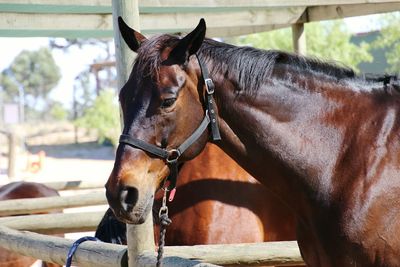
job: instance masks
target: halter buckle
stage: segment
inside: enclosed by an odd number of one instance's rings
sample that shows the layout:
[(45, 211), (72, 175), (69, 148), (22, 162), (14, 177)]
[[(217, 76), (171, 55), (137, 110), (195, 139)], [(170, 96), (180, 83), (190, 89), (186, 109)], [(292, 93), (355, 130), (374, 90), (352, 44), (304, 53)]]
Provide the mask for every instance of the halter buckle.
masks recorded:
[(178, 159), (181, 155), (181, 152), (177, 149), (172, 149), (168, 151), (168, 158), (167, 156), (166, 161), (168, 164), (175, 163), (176, 163)]
[(209, 78), (208, 78), (204, 79), (204, 80), (206, 87), (207, 93), (211, 95), (212, 94), (214, 93), (214, 89), (215, 87), (213, 81)]

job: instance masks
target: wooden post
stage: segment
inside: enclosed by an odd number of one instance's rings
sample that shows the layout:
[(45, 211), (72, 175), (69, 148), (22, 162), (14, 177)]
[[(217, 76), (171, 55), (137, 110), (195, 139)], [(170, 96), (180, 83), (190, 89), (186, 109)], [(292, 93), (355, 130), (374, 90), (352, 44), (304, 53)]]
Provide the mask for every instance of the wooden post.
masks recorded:
[(17, 134), (13, 131), (12, 131), (7, 135), (8, 139), (8, 176), (10, 181), (14, 180), (16, 177), (16, 169), (17, 149), (18, 138)]
[[(126, 82), (129, 76), (134, 57), (134, 53), (128, 48), (119, 32), (117, 20), (118, 16), (122, 16), (129, 26), (133, 27), (135, 30), (140, 31), (138, 0), (132, 0), (128, 1), (120, 0), (112, 0), (113, 14), (114, 35), (118, 80), (118, 85), (120, 89)], [(128, 256), (129, 262), (129, 266), (138, 266), (137, 261), (139, 255), (146, 251), (154, 251), (155, 247), (154, 243), (153, 222), (152, 214), (150, 213), (145, 222), (140, 225), (127, 225)]]
[(120, 15), (129, 26), (134, 28), (136, 31), (140, 31), (139, 16), (138, 0), (132, 0), (128, 1), (120, 0), (112, 0), (113, 13), (113, 17), (114, 37), (115, 46), (116, 62), (118, 77), (118, 85), (120, 89), (125, 84), (129, 77), (134, 57), (134, 54), (125, 43), (119, 31), (117, 19)]
[(304, 23), (298, 23), (292, 25), (292, 33), (293, 45), (294, 51), (298, 54), (302, 55), (306, 55), (307, 48), (306, 47), (306, 37), (304, 29)]

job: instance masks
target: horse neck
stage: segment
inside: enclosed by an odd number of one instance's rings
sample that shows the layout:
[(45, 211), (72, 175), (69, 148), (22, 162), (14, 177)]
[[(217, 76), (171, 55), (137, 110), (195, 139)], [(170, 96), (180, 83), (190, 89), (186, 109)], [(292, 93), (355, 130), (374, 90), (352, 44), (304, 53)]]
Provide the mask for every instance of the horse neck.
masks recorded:
[[(343, 140), (343, 134), (337, 125), (331, 125), (323, 121), (323, 114), (340, 104), (336, 98), (328, 99), (318, 92), (307, 91), (299, 85), (306, 83), (315, 83), (314, 77), (302, 77), (295, 83), (272, 76), (267, 80), (263, 84), (255, 94), (245, 93), (238, 93), (242, 89), (237, 87), (238, 82), (231, 79), (226, 81), (225, 75), (214, 73), (214, 79), (216, 83), (216, 100), (221, 123), (221, 132), (223, 140), (219, 146), (262, 183), (280, 196), (294, 209), (302, 209), (301, 199), (307, 202), (305, 192), (314, 192), (316, 196), (324, 201), (329, 201), (330, 192), (334, 191), (331, 179), (335, 164), (340, 154), (340, 145)], [(284, 66), (285, 70), (276, 69), (272, 72), (296, 75)], [(333, 83), (318, 81), (320, 87), (331, 87)]]

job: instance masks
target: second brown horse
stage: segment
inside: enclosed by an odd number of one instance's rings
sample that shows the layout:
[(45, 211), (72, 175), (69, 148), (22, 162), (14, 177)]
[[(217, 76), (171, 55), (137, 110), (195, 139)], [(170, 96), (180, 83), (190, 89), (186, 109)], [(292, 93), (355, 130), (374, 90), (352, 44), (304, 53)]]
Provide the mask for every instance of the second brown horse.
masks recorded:
[[(197, 158), (184, 164), (179, 173), (176, 197), (169, 205), (169, 212), (173, 222), (168, 228), (166, 239), (167, 245), (184, 245), (207, 244), (238, 243), (272, 241), (291, 240), (295, 239), (294, 219), (292, 214), (286, 206), (274, 195), (245, 171), (215, 145), (209, 145)], [(161, 192), (158, 192), (155, 204), (156, 211), (161, 204)]]

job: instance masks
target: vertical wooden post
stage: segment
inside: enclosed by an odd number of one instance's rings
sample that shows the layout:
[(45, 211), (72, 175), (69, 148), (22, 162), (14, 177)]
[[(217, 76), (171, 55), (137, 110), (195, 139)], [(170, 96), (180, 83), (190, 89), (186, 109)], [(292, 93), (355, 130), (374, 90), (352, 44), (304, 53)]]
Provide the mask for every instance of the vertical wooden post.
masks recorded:
[[(113, 12), (113, 17), (114, 35), (118, 81), (119, 88), (122, 88), (128, 79), (131, 70), (134, 54), (127, 46), (119, 33), (117, 20), (118, 16), (122, 16), (126, 23), (138, 31), (140, 30), (138, 0), (131, 0), (127, 1), (123, 0), (112, 0)], [(140, 225), (127, 225), (128, 259), (130, 267), (138, 266), (137, 257), (140, 254), (145, 251), (155, 251), (154, 239), (153, 220), (151, 211), (145, 222)]]
[(10, 181), (14, 180), (16, 177), (16, 167), (17, 151), (17, 147), (18, 139), (17, 134), (13, 131), (12, 131), (7, 134), (8, 140), (8, 177)]
[(131, 70), (132, 64), (134, 58), (134, 54), (125, 43), (119, 31), (117, 19), (120, 15), (128, 25), (138, 31), (140, 31), (139, 17), (138, 2), (140, 0), (131, 0), (127, 1), (123, 0), (112, 0), (113, 12), (113, 17), (114, 37), (116, 58), (116, 62), (118, 77), (118, 85), (120, 89), (125, 84), (128, 79)]
[(306, 45), (306, 37), (304, 29), (304, 23), (298, 23), (292, 25), (292, 31), (293, 47), (295, 52), (301, 55), (306, 55), (306, 50), (307, 52)]

